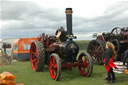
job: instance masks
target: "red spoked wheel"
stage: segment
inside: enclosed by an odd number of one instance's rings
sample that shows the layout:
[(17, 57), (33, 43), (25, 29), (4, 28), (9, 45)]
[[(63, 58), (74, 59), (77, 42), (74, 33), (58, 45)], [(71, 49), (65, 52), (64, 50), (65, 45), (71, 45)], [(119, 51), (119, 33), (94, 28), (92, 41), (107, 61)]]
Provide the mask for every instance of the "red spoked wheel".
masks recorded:
[(52, 79), (57, 81), (58, 80), (59, 80), (61, 73), (61, 61), (58, 55), (59, 54), (54, 53), (52, 54), (51, 55), (51, 56), (49, 60), (49, 70), (50, 76)]
[(87, 51), (91, 56), (93, 60), (93, 62), (96, 64), (100, 64), (98, 65), (102, 64), (102, 63), (104, 52), (105, 45), (104, 41), (100, 40), (92, 40), (89, 44), (87, 50)]
[(91, 56), (86, 52), (83, 53), (82, 52), (78, 58), (78, 60), (81, 64), (78, 68), (79, 71), (82, 76), (90, 76), (92, 74), (93, 66), (93, 62)]
[(30, 51), (30, 60), (32, 68), (33, 71), (34, 69), (34, 72), (37, 68), (37, 62), (38, 56), (36, 46), (34, 43), (32, 43)]
[(38, 71), (36, 72), (40, 71), (43, 71), (44, 66), (45, 62), (45, 55), (44, 48), (42, 44), (43, 43), (38, 42), (40, 41), (36, 41), (32, 43), (30, 49), (30, 58), (31, 66), (33, 71)]

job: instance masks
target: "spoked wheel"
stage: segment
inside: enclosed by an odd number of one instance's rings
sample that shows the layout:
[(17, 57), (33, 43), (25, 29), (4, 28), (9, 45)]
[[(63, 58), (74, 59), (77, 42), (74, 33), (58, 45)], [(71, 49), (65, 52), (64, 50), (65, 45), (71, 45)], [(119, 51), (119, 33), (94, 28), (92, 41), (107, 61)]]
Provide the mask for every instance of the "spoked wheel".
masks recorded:
[(121, 28), (117, 27), (116, 27), (112, 29), (111, 33), (115, 35), (116, 36), (120, 37)]
[(30, 49), (30, 59), (32, 70), (37, 71), (35, 72), (42, 71), (43, 71), (44, 66), (45, 62), (45, 55), (44, 48), (42, 44), (43, 43), (38, 42), (40, 41), (36, 41), (32, 43)]
[(57, 81), (58, 80), (59, 80), (61, 73), (61, 61), (59, 56), (57, 55), (59, 54), (54, 53), (52, 54), (51, 55), (49, 61), (49, 70), (50, 76), (52, 79)]
[(91, 56), (86, 52), (82, 53), (81, 53), (78, 59), (78, 60), (81, 64), (78, 68), (79, 71), (82, 76), (90, 76), (92, 74), (93, 68), (93, 62)]
[(118, 40), (116, 39), (115, 39), (111, 41), (115, 47), (115, 51), (118, 52), (119, 52), (120, 48), (120, 44)]
[(97, 64), (102, 64), (103, 57), (105, 45), (103, 41), (99, 40), (92, 40), (89, 44), (87, 50), (87, 51), (92, 57), (94, 63)]

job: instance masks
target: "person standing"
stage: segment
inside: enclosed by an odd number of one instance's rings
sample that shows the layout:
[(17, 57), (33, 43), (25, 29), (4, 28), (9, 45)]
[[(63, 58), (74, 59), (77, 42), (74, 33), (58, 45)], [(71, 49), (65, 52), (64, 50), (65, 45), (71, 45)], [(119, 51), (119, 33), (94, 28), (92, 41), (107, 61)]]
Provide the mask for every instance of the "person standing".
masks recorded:
[(114, 57), (118, 56), (117, 55), (115, 51), (115, 49), (114, 45), (110, 42), (106, 42), (106, 45), (104, 55), (104, 60), (103, 61), (106, 72), (107, 76), (107, 83), (114, 83), (116, 79), (115, 76), (114, 72), (113, 71), (113, 67), (117, 69), (117, 68), (113, 62)]

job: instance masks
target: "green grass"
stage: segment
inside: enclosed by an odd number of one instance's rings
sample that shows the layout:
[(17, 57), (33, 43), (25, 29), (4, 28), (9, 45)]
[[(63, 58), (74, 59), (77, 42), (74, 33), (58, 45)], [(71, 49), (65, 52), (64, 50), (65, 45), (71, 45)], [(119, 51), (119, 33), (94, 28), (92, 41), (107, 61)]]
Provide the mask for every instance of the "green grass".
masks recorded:
[[(26, 85), (108, 85), (104, 79), (106, 75), (103, 65), (94, 65), (93, 72), (91, 76), (89, 77), (85, 77), (81, 76), (77, 68), (73, 68), (73, 70), (71, 71), (67, 69), (63, 69), (61, 75), (60, 81), (56, 81), (51, 79), (49, 73), (48, 68), (49, 67), (45, 66), (44, 72), (36, 72), (32, 71), (31, 66), (29, 61), (23, 62), (22, 62), (17, 61), (13, 62), (9, 65), (4, 66), (0, 67), (0, 73), (4, 72), (5, 71), (11, 72), (16, 78), (15, 81), (18, 83), (24, 83)], [(111, 85), (127, 85), (128, 83), (128, 75), (124, 74), (119, 74), (115, 73), (117, 81), (113, 84)], [(83, 51), (85, 50), (81, 50), (79, 53)]]
[[(104, 79), (106, 74), (105, 75), (105, 71), (103, 65), (94, 65), (94, 67), (92, 75), (89, 77), (85, 77), (81, 76), (77, 69), (78, 68), (75, 68), (71, 71), (64, 69), (66, 70), (62, 70), (61, 78), (60, 81), (55, 81), (51, 79), (48, 71), (48, 67), (46, 65), (45, 70), (44, 72), (33, 72), (31, 68), (30, 63), (29, 61), (25, 62), (21, 62), (17, 61), (11, 64), (6, 66), (0, 67), (0, 73), (5, 72), (3, 71), (8, 71), (15, 75), (16, 79), (14, 80), (18, 83), (24, 83), (26, 85), (108, 85), (106, 84)], [(128, 83), (128, 75), (124, 74), (117, 74), (116, 72), (116, 76), (117, 80), (114, 84), (111, 85), (127, 85)]]
[(76, 41), (76, 42), (78, 45), (81, 51), (82, 50), (86, 50), (87, 46), (88, 48), (88, 43), (91, 41), (88, 40), (78, 40), (80, 41)]

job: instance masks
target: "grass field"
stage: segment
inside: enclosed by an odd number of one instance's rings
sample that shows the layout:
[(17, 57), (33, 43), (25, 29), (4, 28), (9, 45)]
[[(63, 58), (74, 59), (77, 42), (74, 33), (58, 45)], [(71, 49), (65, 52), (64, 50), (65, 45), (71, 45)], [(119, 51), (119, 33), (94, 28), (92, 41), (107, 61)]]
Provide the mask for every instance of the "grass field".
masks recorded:
[[(61, 78), (60, 81), (55, 81), (51, 79), (49, 73), (47, 65), (44, 70), (44, 72), (33, 72), (31, 68), (30, 62), (29, 61), (23, 62), (16, 61), (14, 62), (13, 62), (9, 65), (0, 67), (0, 73), (5, 72), (3, 71), (8, 71), (12, 73), (16, 77), (15, 81), (18, 83), (24, 83), (26, 85), (107, 85), (105, 80), (104, 79), (106, 74), (104, 69), (103, 65), (94, 65), (93, 72), (91, 76), (89, 77), (84, 77), (79, 74), (81, 73), (79, 73), (77, 68), (73, 68), (72, 72), (67, 69), (62, 70)], [(117, 81), (113, 84), (111, 85), (127, 85), (128, 83), (128, 75), (124, 74), (119, 74), (115, 73)], [(87, 47), (87, 45), (89, 41), (81, 41), (77, 41), (78, 44), (79, 42), (80, 49), (81, 49), (85, 50)], [(85, 46), (84, 42), (87, 44)]]
[(81, 51), (82, 50), (86, 50), (88, 46), (88, 43), (91, 41), (87, 40), (78, 40), (80, 41), (76, 41), (76, 42), (78, 45)]
[[(51, 79), (49, 75), (48, 68), (46, 65), (45, 70), (44, 72), (33, 72), (31, 68), (30, 63), (29, 61), (25, 62), (22, 62), (16, 61), (11, 64), (6, 66), (0, 67), (0, 73), (4, 71), (8, 71), (15, 75), (16, 77), (15, 81), (18, 83), (24, 83), (26, 85), (108, 85), (105, 82), (104, 77), (105, 79), (105, 71), (103, 65), (94, 65), (94, 67), (92, 75), (89, 77), (85, 77), (81, 76), (77, 69), (78, 68), (74, 68), (72, 71), (66, 70), (62, 70), (61, 78), (60, 81), (55, 81)], [(128, 83), (128, 75), (124, 74), (117, 74), (116, 72), (116, 76), (117, 80), (113, 85), (127, 85)]]

